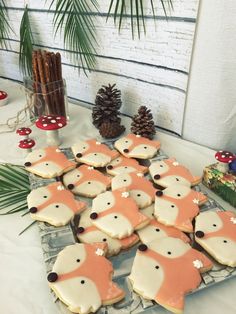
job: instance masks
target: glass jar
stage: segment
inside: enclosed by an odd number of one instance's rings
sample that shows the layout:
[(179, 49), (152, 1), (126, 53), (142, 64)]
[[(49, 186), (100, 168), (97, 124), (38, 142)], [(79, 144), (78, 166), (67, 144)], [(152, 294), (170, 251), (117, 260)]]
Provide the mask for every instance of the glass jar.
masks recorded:
[(30, 113), (30, 117), (32, 121), (43, 115), (58, 115), (66, 117), (68, 120), (68, 104), (66, 84), (65, 80), (56, 81), (45, 84), (39, 83), (33, 80), (29, 77), (24, 77), (24, 84), (26, 95), (27, 102)]

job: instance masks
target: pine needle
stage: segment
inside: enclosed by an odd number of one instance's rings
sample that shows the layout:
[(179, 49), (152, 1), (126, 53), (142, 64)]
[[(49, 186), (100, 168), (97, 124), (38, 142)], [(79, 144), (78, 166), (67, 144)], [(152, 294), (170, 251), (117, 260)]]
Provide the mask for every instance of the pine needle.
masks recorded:
[(7, 49), (9, 46), (8, 41), (10, 33), (12, 30), (8, 21), (9, 17), (8, 16), (6, 5), (5, 6), (4, 0), (0, 0), (0, 47), (5, 48)]
[(50, 9), (54, 3), (55, 5), (55, 11), (53, 20), (55, 36), (58, 32), (63, 35), (65, 48), (74, 52), (70, 55), (73, 63), (78, 64), (82, 67), (84, 73), (87, 73), (87, 70), (91, 71), (95, 67), (96, 61), (96, 47), (97, 43), (94, 23), (91, 14), (91, 7), (95, 7), (97, 11), (98, 5), (96, 0), (90, 0), (91, 5), (92, 6), (88, 5), (89, 1), (79, 0), (52, 0), (50, 5)]
[(20, 68), (22, 72), (25, 75), (29, 75), (29, 77), (32, 73), (32, 55), (34, 42), (33, 40), (33, 36), (30, 23), (29, 16), (28, 5), (26, 5), (24, 11), (21, 22), (20, 29), (20, 43), (19, 62)]

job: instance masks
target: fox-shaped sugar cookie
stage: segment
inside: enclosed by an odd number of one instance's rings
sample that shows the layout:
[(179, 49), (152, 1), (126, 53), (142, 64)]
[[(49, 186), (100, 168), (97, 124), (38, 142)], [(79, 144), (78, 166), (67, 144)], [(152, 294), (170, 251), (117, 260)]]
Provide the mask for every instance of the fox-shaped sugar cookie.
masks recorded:
[(196, 242), (200, 244), (206, 251), (216, 259), (219, 263), (233, 267), (236, 267), (236, 217), (235, 213), (228, 211), (221, 211), (208, 211), (200, 213), (196, 218), (195, 231), (195, 238)]
[(143, 208), (148, 206), (152, 204), (154, 202), (155, 198), (156, 189), (153, 186), (152, 182), (145, 178), (144, 177), (142, 173), (133, 172), (131, 173), (125, 173), (115, 176), (112, 180), (111, 186), (113, 191), (116, 190), (124, 188), (128, 190), (130, 192), (130, 196), (135, 200), (139, 208)]
[(200, 273), (210, 270), (213, 267), (211, 261), (199, 251), (192, 249), (190, 245), (177, 238), (169, 237), (165, 237), (149, 243), (149, 245), (141, 244), (136, 254), (129, 278), (135, 292), (147, 299), (154, 300), (167, 309), (175, 313), (183, 313), (184, 305), (184, 296), (199, 286), (201, 282), (201, 278)]
[(91, 210), (88, 208), (80, 214), (80, 217), (79, 226), (77, 230), (77, 236), (80, 242), (84, 243), (88, 243), (103, 242), (107, 243), (107, 252), (106, 256), (112, 256), (117, 254), (123, 249), (127, 249), (137, 243), (139, 240), (138, 236), (136, 234), (132, 234), (132, 235), (123, 239), (116, 239), (111, 237), (104, 232), (100, 230), (94, 225), (92, 225), (92, 222), (90, 218)]
[(129, 158), (133, 158), (146, 159), (154, 157), (159, 149), (160, 147), (160, 142), (155, 140), (150, 140), (141, 136), (133, 134), (129, 134), (117, 140), (114, 145), (117, 150), (124, 156)]
[(77, 161), (95, 167), (104, 167), (114, 159), (119, 156), (119, 154), (116, 150), (112, 150), (107, 146), (104, 144), (102, 144), (94, 139), (89, 140), (85, 141), (78, 140), (76, 144), (72, 146), (72, 151)]
[(97, 311), (102, 305), (107, 305), (115, 303), (121, 300), (125, 294), (112, 280), (113, 269), (111, 262), (104, 257), (105, 256), (107, 245), (104, 243), (85, 244), (79, 243), (65, 247), (60, 253), (59, 252), (51, 273), (48, 274), (49, 287), (54, 291), (58, 298), (68, 306), (69, 310), (75, 313), (86, 314)]
[(74, 195), (69, 191), (65, 189), (63, 185), (59, 182), (55, 182), (46, 186), (40, 187), (36, 189), (31, 191), (27, 198), (28, 205), (30, 212), (32, 218), (39, 221), (43, 221), (55, 226), (62, 226), (67, 224), (74, 216), (74, 215), (79, 213), (86, 208), (86, 203), (79, 201), (75, 200)]
[(157, 219), (152, 219), (148, 225), (141, 229), (136, 231), (142, 243), (147, 244), (152, 241), (160, 239), (164, 237), (173, 237), (178, 238), (184, 241), (184, 242), (188, 243), (190, 242), (190, 238), (184, 233), (178, 229), (174, 227), (166, 226), (157, 221), (155, 220)]
[(207, 197), (200, 192), (193, 190), (189, 187), (180, 184), (176, 184), (170, 186), (164, 190), (156, 192), (155, 205), (155, 209), (154, 214), (158, 221), (168, 226), (174, 226), (179, 229), (185, 232), (193, 232), (193, 228), (192, 221), (194, 217), (198, 215), (199, 211), (199, 206), (207, 201)]
[(92, 223), (101, 230), (109, 235), (114, 238), (122, 239), (132, 234), (134, 230), (137, 230), (143, 227), (149, 223), (149, 218), (142, 214), (138, 209), (136, 202), (130, 197), (128, 192), (116, 191), (112, 192), (108, 191), (97, 196), (93, 201), (90, 218), (92, 219)]
[(45, 178), (53, 178), (71, 170), (76, 167), (76, 163), (72, 161), (69, 161), (65, 155), (61, 151), (58, 147), (54, 146), (49, 147), (35, 150), (28, 154), (26, 158), (25, 163), (26, 170), (39, 176)]
[(67, 173), (63, 177), (63, 182), (65, 186), (75, 194), (76, 194), (88, 197), (94, 197), (101, 193), (106, 191), (110, 187), (111, 179), (92, 167), (87, 165), (81, 165), (81, 166)]
[(171, 158), (173, 159), (168, 159), (159, 161), (155, 161), (150, 165), (149, 170), (150, 173), (154, 182), (159, 185), (165, 187), (167, 187), (173, 184), (180, 184), (189, 186), (193, 186), (197, 184), (201, 181), (201, 177), (197, 177), (192, 175), (190, 171), (185, 167), (179, 164), (176, 160), (177, 159)]
[(106, 167), (107, 173), (115, 176), (116, 175), (123, 173), (138, 172), (142, 173), (146, 173), (148, 170), (148, 168), (143, 166), (139, 164), (137, 160), (131, 158), (127, 158), (123, 156), (119, 156), (119, 157), (111, 161)]

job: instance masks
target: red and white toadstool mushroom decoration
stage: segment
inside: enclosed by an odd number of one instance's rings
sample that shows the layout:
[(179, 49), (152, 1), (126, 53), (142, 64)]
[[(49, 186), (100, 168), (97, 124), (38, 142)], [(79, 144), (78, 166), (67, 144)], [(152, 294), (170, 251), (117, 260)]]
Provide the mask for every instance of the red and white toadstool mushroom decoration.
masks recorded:
[(19, 145), (19, 148), (23, 149), (28, 153), (30, 153), (32, 151), (32, 147), (36, 146), (35, 145), (35, 141), (32, 139), (24, 139), (20, 141), (18, 147)]
[(225, 173), (229, 171), (229, 163), (231, 163), (234, 159), (235, 158), (234, 154), (228, 151), (221, 151), (223, 150), (219, 151), (215, 154), (215, 157), (218, 162), (216, 168), (223, 173)]
[(44, 130), (47, 132), (47, 144), (53, 146), (58, 146), (62, 143), (61, 142), (59, 138), (59, 134), (58, 130), (66, 126), (67, 122), (65, 117), (61, 116), (51, 115), (47, 115), (49, 116), (44, 115), (37, 119), (35, 124), (39, 129)]
[(32, 130), (30, 128), (24, 127), (22, 127), (18, 129), (17, 128), (16, 133), (21, 136), (25, 139), (29, 138), (29, 134), (31, 134)]
[(8, 94), (4, 91), (0, 91), (0, 106), (6, 105), (6, 104), (8, 100)]

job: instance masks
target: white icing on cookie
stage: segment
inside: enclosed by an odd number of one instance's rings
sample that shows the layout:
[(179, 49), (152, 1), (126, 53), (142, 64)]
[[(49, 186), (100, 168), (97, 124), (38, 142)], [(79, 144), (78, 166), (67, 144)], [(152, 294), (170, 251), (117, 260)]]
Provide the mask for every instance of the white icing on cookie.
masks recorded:
[(123, 156), (119, 156), (119, 157), (113, 160), (108, 164), (106, 168), (107, 172), (108, 173), (112, 175), (116, 175), (124, 173), (139, 172), (146, 173), (148, 169), (149, 168), (139, 165), (139, 164), (136, 160), (131, 158), (127, 158)]
[(235, 214), (231, 212), (225, 211), (208, 211), (200, 213), (196, 218), (195, 231), (195, 240), (211, 255), (219, 262), (222, 264), (234, 267), (236, 266), (236, 226), (231, 220), (236, 218)]

